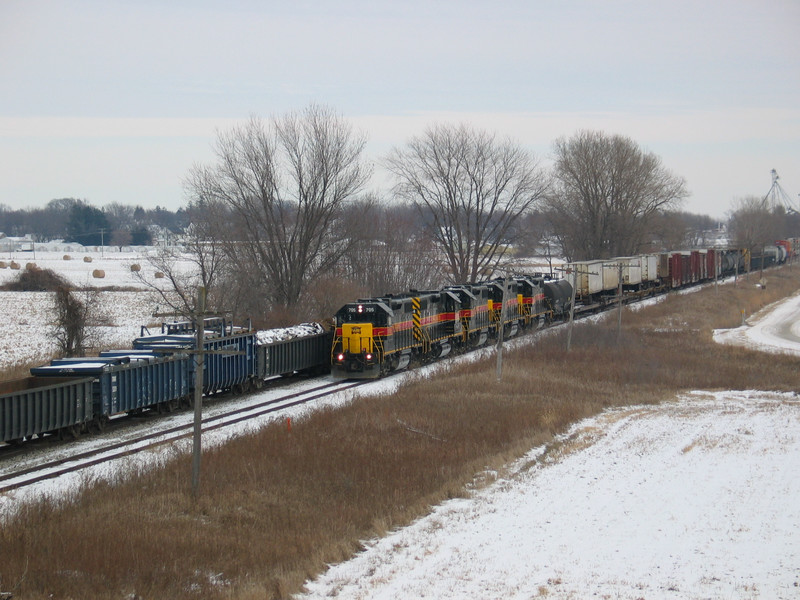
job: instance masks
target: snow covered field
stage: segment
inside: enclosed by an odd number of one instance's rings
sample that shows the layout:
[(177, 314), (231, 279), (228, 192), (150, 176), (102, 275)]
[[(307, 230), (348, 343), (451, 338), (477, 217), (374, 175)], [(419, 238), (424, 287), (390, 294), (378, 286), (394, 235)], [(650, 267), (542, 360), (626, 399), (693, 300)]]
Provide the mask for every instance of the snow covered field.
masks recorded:
[[(53, 335), (54, 303), (52, 292), (0, 292), (0, 301), (7, 312), (0, 337), (0, 370), (8, 369), (17, 365), (32, 363), (41, 364), (58, 350)], [(154, 322), (153, 314), (158, 306), (155, 298), (148, 292), (103, 292), (98, 291), (96, 313), (104, 316), (104, 325), (91, 329), (90, 333), (98, 339), (102, 348), (130, 348), (133, 339), (140, 335), (141, 326)]]
[[(419, 521), (382, 539), (366, 542), (366, 550), (350, 561), (337, 565), (309, 585), (304, 599), (479, 598), (640, 599), (676, 598), (779, 599), (800, 598), (800, 412), (799, 396), (756, 391), (711, 393), (698, 391), (667, 404), (614, 409), (580, 423), (561, 439), (562, 445), (545, 456), (545, 448), (535, 448), (492, 485), (465, 498), (447, 502)], [(754, 325), (717, 337), (766, 348), (773, 332), (800, 321), (800, 303), (796, 296), (751, 320)], [(800, 351), (800, 343), (783, 338), (771, 341), (782, 350)]]
[[(7, 266), (0, 269), (0, 284), (7, 283), (17, 277), (29, 262), (42, 269), (50, 269), (63, 276), (75, 286), (93, 288), (106, 287), (137, 288), (141, 291), (98, 291), (95, 315), (102, 317), (105, 324), (92, 332), (103, 348), (129, 347), (133, 339), (140, 335), (140, 327), (154, 322), (152, 315), (158, 307), (156, 296), (145, 290), (145, 286), (131, 271), (131, 265), (140, 264), (143, 276), (149, 281), (155, 282), (155, 270), (139, 252), (111, 252), (106, 250), (102, 252), (37, 251), (35, 257), (30, 253), (1, 253), (0, 258)], [(4, 317), (0, 335), (0, 371), (24, 364), (45, 362), (57, 349), (53, 336), (54, 305), (53, 294), (46, 292), (0, 292), (0, 299)], [(95, 269), (103, 270), (105, 276), (101, 279), (91, 276)], [(11, 269), (8, 265), (13, 261), (20, 265), (20, 270)], [(83, 262), (83, 256), (91, 257), (92, 262)], [(64, 255), (70, 256), (70, 260), (63, 260)]]
[[(59, 250), (40, 250), (34, 253), (28, 252), (0, 253), (0, 262), (5, 263), (6, 267), (0, 268), (0, 285), (12, 280), (31, 263), (42, 269), (50, 269), (63, 276), (74, 285), (78, 287), (130, 287), (143, 288), (142, 284), (131, 271), (131, 265), (138, 264), (148, 281), (155, 280), (155, 268), (149, 265), (143, 252), (137, 251), (120, 252), (107, 248), (102, 251), (88, 251), (72, 252), (67, 244)], [(92, 275), (96, 269), (104, 272), (104, 278), (97, 278)], [(11, 262), (18, 264), (18, 269), (11, 268)], [(89, 258), (91, 262), (84, 261)], [(70, 258), (65, 261), (65, 256)]]

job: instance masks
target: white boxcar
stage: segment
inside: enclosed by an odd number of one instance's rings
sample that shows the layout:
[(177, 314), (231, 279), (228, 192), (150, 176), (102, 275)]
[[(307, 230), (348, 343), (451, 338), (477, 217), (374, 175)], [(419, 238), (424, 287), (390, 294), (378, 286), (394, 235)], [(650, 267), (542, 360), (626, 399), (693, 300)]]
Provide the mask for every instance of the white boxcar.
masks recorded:
[(618, 288), (620, 279), (619, 278), (619, 264), (614, 260), (609, 260), (605, 261), (602, 261), (603, 269), (603, 287), (604, 291), (612, 291), (616, 292)]
[(655, 254), (648, 254), (640, 256), (642, 263), (642, 280), (645, 282), (654, 282), (658, 280), (658, 275), (659, 257)]
[(576, 288), (576, 296), (585, 297), (616, 290), (618, 283), (618, 268), (612, 260), (593, 260), (591, 261), (581, 261), (565, 264), (565, 278), (571, 283), (575, 282)]
[(613, 260), (622, 266), (621, 272), (623, 285), (632, 286), (639, 286), (642, 282), (642, 261), (640, 256), (633, 256), (631, 257), (618, 257)]

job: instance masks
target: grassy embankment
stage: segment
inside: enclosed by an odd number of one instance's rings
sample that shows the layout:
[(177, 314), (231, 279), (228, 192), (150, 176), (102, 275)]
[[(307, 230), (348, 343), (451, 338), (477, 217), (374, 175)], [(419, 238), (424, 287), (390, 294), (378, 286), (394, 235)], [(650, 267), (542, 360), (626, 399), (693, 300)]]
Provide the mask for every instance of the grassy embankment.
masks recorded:
[(769, 273), (767, 290), (755, 289), (756, 278), (684, 295), (672, 295), (656, 306), (624, 313), (622, 343), (616, 345), (616, 319), (613, 313), (602, 323), (576, 326), (571, 353), (564, 352), (565, 328), (542, 337), (528, 347), (504, 354), (504, 378), (497, 384), (494, 361), (450, 367), (435, 380), (412, 382), (392, 396), (359, 400), (342, 409), (320, 411), (288, 430), (283, 423), (204, 455), (202, 496), (196, 505), (190, 500), (189, 457), (180, 457), (165, 469), (140, 474), (115, 484), (90, 482), (76, 501), (32, 505), (0, 531), (0, 591), (14, 590), (17, 598), (284, 598), (301, 589), (303, 580), (359, 550), (359, 541), (404, 524), (427, 511), (428, 506), (465, 493), (465, 485), (485, 469), (496, 469), (534, 446), (549, 442), (573, 422), (610, 406), (657, 402), (688, 389), (739, 389), (800, 390), (798, 359), (715, 345), (710, 330), (740, 324), (742, 308), (748, 314), (797, 290), (800, 270), (796, 267)]

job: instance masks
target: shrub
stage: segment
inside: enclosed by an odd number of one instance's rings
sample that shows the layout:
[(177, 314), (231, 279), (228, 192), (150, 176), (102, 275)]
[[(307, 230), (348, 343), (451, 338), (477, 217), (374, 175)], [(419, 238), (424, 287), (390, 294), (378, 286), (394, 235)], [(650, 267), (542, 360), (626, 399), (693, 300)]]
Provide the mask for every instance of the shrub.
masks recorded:
[(7, 291), (54, 291), (61, 288), (69, 287), (68, 281), (50, 269), (37, 269), (24, 270), (13, 280), (1, 288)]

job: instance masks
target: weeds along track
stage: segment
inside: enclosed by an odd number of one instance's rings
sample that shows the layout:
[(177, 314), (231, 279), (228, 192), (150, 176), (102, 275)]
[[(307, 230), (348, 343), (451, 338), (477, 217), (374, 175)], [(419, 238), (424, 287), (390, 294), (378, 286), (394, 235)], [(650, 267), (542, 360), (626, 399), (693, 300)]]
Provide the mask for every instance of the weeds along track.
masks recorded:
[[(53, 460), (47, 460), (34, 466), (0, 474), (0, 494), (108, 462), (175, 442), (193, 436), (193, 422), (188, 422), (177, 426), (157, 431), (124, 441), (115, 442), (90, 450), (76, 453)], [(363, 385), (370, 382), (364, 381), (343, 381), (332, 383), (326, 383), (306, 390), (290, 393), (283, 396), (225, 412), (202, 419), (202, 431), (205, 433), (228, 427), (269, 414), (275, 413)]]

